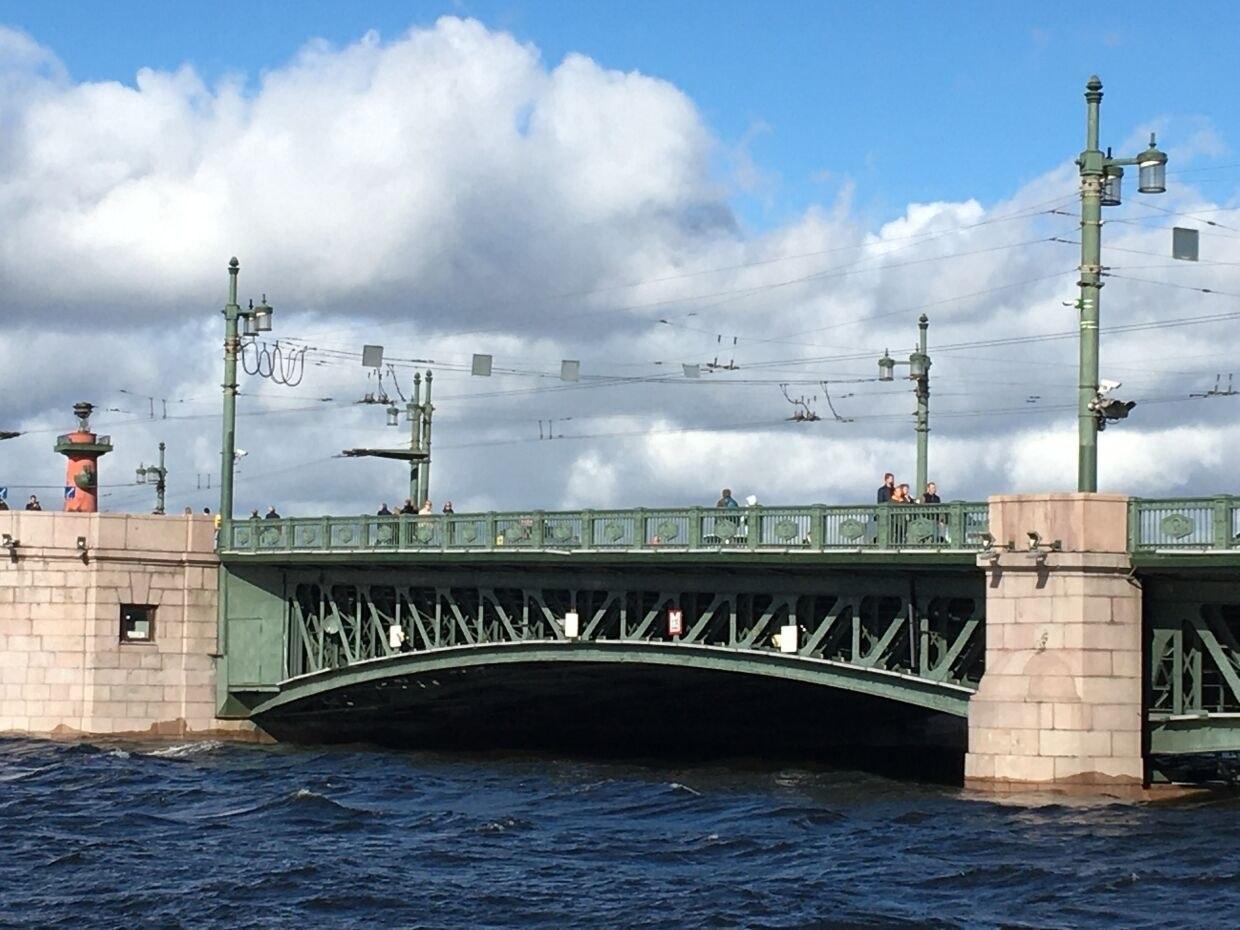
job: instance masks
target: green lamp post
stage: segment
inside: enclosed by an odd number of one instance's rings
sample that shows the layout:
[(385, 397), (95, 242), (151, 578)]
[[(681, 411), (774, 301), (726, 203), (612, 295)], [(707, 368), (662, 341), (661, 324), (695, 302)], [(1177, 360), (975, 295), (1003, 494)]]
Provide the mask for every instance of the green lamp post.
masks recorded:
[(224, 347), (223, 426), (221, 459), (220, 510), (223, 534), (227, 534), (227, 523), (231, 521), (233, 513), (233, 482), (236, 453), (235, 432), (237, 384), (237, 364), (241, 343), (240, 324), (244, 323), (244, 336), (270, 331), (273, 312), (264, 295), (261, 304), (244, 309), (237, 303), (237, 289), (239, 266), (238, 258), (234, 257), (229, 261), (229, 299), (223, 311), (226, 327)]
[(913, 382), (917, 404), (916, 410), (917, 459), (915, 496), (919, 498), (924, 494), (928, 480), (928, 454), (929, 410), (928, 406), (930, 390), (929, 380), (930, 358), (927, 352), (928, 317), (923, 313), (918, 320), (919, 333), (918, 346), (906, 361), (896, 361), (885, 351), (884, 356), (878, 360), (880, 381), (893, 381), (895, 365), (906, 365), (909, 369), (908, 379)]
[(165, 499), (167, 470), (165, 466), (165, 453), (166, 445), (162, 442), (158, 443), (159, 458), (158, 466), (144, 467), (140, 464), (136, 471), (136, 481), (138, 485), (151, 483), (155, 486), (157, 503), (154, 512), (157, 515), (165, 515)]
[[(358, 448), (342, 450), (345, 457), (374, 457), (405, 461), (409, 462), (409, 498), (419, 510), (425, 505), (429, 497), (431, 453), (431, 432), (434, 407), (431, 398), (433, 374), (429, 369), (425, 376), (426, 394), (422, 395), (423, 378), (420, 373), (414, 375), (412, 396), (405, 406), (405, 413), (410, 426), (409, 448)], [(390, 401), (386, 411), (386, 422), (389, 427), (398, 427), (400, 423), (400, 408)]]
[(1148, 149), (1133, 158), (1113, 158), (1109, 149), (1104, 153), (1099, 146), (1099, 116), (1103, 82), (1095, 75), (1086, 84), (1087, 124), (1086, 148), (1077, 159), (1081, 181), (1081, 234), (1080, 299), (1078, 303), (1080, 323), (1078, 406), (1078, 492), (1097, 492), (1097, 439), (1100, 428), (1099, 395), (1099, 300), (1102, 285), (1101, 246), (1101, 207), (1120, 205), (1124, 165), (1139, 168), (1138, 192), (1150, 194), (1165, 192), (1165, 168), (1168, 157), (1156, 147), (1152, 132)]

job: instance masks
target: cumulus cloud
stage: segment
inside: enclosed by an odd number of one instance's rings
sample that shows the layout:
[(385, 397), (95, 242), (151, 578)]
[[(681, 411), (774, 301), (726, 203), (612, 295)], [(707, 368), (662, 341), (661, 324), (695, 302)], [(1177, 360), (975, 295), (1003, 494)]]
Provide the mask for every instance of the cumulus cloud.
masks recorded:
[[(0, 484), (57, 487), (60, 467), (49, 449), (76, 399), (93, 399), (118, 448), (102, 467), (111, 508), (143, 508), (148, 490), (119, 487), (161, 439), (169, 442), (172, 500), (208, 506), (218, 479), (220, 321), (229, 255), (240, 256), (244, 297), (270, 296), (284, 348), (308, 348), (304, 380), (294, 389), (247, 377), (243, 385), (238, 510), (279, 502), (282, 512), (355, 511), (405, 497), (405, 476), (390, 462), (332, 459), (341, 448), (400, 443), (378, 407), (353, 402), (380, 387), (355, 358), (363, 343), (383, 343), (396, 367), (381, 387), (398, 400), (415, 369), (435, 369), (435, 495), (466, 509), (711, 502), (722, 485), (769, 502), (865, 500), (882, 470), (913, 473), (912, 397), (906, 383), (875, 383), (878, 354), (908, 355), (921, 311), (932, 317), (932, 473), (949, 497), (1073, 486), (1075, 463), (1075, 319), (1074, 168), (1057, 164), (995, 205), (974, 200), (913, 204), (877, 227), (852, 207), (852, 184), (787, 224), (757, 233), (745, 229), (730, 206), (739, 189), (779, 185), (778, 167), (755, 163), (744, 140), (718, 140), (689, 97), (669, 83), (573, 54), (558, 62), (478, 21), (450, 18), (387, 40), (371, 33), (341, 48), (317, 41), (257, 74), (209, 84), (189, 68), (139, 71), (132, 83), (75, 81), (46, 45), (0, 27), (0, 319), (0, 427), (32, 431), (0, 447)], [(1235, 350), (1230, 327), (1218, 324), (1115, 332), (1104, 337), (1104, 370), (1141, 403), (1131, 419), (1102, 436), (1104, 485), (1140, 493), (1218, 491), (1236, 409), (1228, 398), (1194, 399)], [(1194, 215), (1173, 219), (1134, 202), (1108, 215), (1104, 326), (1146, 325), (1228, 310), (1228, 305), (1184, 285), (1240, 292), (1234, 264), (1240, 257), (1240, 213), (1179, 178), (1160, 207)], [(1226, 139), (1200, 117), (1159, 118), (1162, 137), (1181, 136), (1182, 158), (1225, 151)], [(1167, 225), (1207, 219), (1200, 265), (1170, 265)], [(783, 386), (822, 417), (794, 423)], [(467, 374), (473, 352), (495, 356), (492, 379)], [(582, 380), (560, 382), (559, 361), (580, 360)], [(562, 439), (537, 439), (549, 419)]]

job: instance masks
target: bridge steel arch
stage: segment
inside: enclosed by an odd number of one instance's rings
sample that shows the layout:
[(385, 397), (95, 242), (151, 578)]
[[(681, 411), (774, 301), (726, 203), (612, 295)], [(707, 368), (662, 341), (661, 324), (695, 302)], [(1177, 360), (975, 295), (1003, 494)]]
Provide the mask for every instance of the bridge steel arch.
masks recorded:
[(396, 682), (400, 686), (436, 673), (504, 665), (534, 666), (558, 663), (625, 664), (699, 669), (772, 678), (837, 689), (880, 698), (964, 718), (973, 688), (966, 685), (925, 679), (914, 674), (762, 650), (741, 650), (718, 646), (636, 641), (588, 642), (541, 641), (531, 642), (491, 643), (394, 654), (303, 676), (283, 682), (278, 694), (253, 708), (256, 717), (290, 711), (312, 699), (338, 694), (338, 700), (328, 702), (336, 707), (346, 706), (350, 690), (383, 682)]
[[(223, 595), (228, 637), (225, 682), (220, 701), (225, 712), (263, 722), (314, 712), (337, 718), (345, 729), (351, 708), (372, 704), (387, 687), (422, 689), (438, 677), (474, 670), (476, 681), (497, 670), (582, 667), (662, 670), (659, 674), (708, 672), (820, 687), (963, 718), (983, 669), (985, 582), (975, 566), (929, 564), (902, 570), (879, 566), (741, 564), (733, 558), (727, 566), (606, 563), (461, 565), (225, 564)], [(679, 632), (670, 620), (673, 609), (681, 616)]]

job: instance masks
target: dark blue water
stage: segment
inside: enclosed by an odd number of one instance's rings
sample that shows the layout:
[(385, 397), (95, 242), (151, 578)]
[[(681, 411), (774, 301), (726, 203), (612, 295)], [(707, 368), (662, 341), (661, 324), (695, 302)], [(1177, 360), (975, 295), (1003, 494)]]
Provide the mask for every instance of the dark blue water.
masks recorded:
[(946, 788), (896, 782), (869, 775), (744, 764), (666, 767), (529, 758), (436, 755), (350, 748), (319, 750), (203, 744), (174, 746), (92, 745), (0, 740), (0, 927), (462, 927), (736, 928), (848, 927), (1227, 927), (1240, 925), (1240, 802), (1230, 800), (1168, 804), (1102, 803), (1035, 797), (1001, 803)]

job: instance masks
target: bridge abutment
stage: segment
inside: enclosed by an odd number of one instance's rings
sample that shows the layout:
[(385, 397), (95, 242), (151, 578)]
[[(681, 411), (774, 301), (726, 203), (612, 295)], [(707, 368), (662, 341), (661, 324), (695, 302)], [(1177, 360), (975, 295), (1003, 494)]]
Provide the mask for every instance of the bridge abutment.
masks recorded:
[(0, 511), (0, 631), (0, 734), (66, 737), (89, 736), (255, 738), (260, 734), (251, 722), (218, 720), (215, 713), (218, 561), (210, 517)]
[(989, 790), (1062, 789), (1107, 790), (1139, 789), (1144, 782), (1141, 590), (1132, 578), (1127, 541), (1127, 497), (1119, 495), (1065, 493), (991, 497), (990, 530), (995, 545), (977, 560), (987, 573), (985, 673), (969, 706), (966, 785)]

